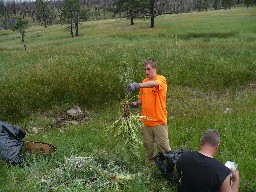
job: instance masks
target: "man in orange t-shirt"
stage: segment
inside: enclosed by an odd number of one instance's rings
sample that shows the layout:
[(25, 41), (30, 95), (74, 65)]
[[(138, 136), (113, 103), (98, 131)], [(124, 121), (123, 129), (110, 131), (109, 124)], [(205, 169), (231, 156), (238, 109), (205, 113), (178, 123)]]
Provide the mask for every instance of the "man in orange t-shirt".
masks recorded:
[(140, 99), (136, 102), (132, 102), (130, 107), (135, 107), (142, 106), (142, 110), (141, 115), (146, 117), (141, 119), (145, 125), (141, 128), (143, 136), (143, 143), (146, 150), (147, 155), (146, 162), (146, 166), (150, 166), (154, 164), (154, 159), (153, 161), (154, 153), (154, 147), (153, 143), (156, 142), (158, 147), (159, 151), (164, 153), (170, 150), (168, 135), (167, 119), (166, 102), (167, 85), (165, 77), (161, 75), (157, 75), (156, 70), (157, 72), (157, 66), (154, 59), (149, 59), (144, 62), (144, 68), (147, 78), (140, 83), (134, 82), (129, 84), (126, 90), (129, 94), (130, 93), (138, 89), (140, 89), (138, 98)]

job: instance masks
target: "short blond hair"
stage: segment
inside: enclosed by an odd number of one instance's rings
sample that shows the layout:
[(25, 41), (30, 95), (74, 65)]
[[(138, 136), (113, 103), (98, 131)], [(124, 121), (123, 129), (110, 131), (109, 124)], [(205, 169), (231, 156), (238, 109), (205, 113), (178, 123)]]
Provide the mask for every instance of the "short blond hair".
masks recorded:
[(208, 144), (209, 144), (214, 147), (218, 145), (220, 142), (220, 136), (217, 130), (211, 129), (207, 129), (209, 130), (206, 130), (201, 139), (201, 145)]
[(152, 68), (157, 68), (157, 65), (154, 59), (152, 58), (145, 60), (143, 64), (143, 66), (145, 66), (149, 64), (149, 66), (150, 64)]

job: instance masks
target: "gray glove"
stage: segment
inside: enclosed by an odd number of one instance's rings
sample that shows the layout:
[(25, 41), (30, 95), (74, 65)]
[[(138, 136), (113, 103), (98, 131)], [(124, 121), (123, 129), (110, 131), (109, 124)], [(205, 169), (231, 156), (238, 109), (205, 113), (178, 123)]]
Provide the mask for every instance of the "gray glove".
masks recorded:
[(129, 94), (140, 88), (140, 87), (139, 83), (135, 82), (134, 82), (132, 83), (130, 83), (127, 87), (125, 91), (127, 95), (128, 94)]
[(136, 103), (138, 102), (133, 102), (129, 103), (129, 104), (131, 108), (136, 108), (140, 106)]

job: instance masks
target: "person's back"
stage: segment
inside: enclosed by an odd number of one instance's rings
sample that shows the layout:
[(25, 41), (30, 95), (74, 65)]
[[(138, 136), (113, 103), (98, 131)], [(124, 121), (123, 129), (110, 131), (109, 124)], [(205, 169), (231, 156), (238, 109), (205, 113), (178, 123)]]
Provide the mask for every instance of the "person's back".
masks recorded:
[[(227, 167), (213, 158), (217, 152), (220, 144), (220, 137), (217, 131), (212, 129), (208, 129), (204, 134), (201, 139), (200, 144), (200, 150), (197, 152), (186, 152), (181, 155), (176, 164), (176, 169), (178, 173), (178, 191), (183, 192), (238, 192), (240, 179), (239, 172), (236, 170), (227, 168)], [(232, 172), (232, 183), (230, 175)]]
[(217, 161), (216, 159), (209, 157), (203, 155), (198, 152), (186, 152), (182, 154), (182, 155), (176, 165), (179, 174), (180, 180), (179, 187), (179, 191), (184, 192), (216, 192), (220, 190), (220, 187), (223, 182), (230, 173), (230, 170), (222, 164)]

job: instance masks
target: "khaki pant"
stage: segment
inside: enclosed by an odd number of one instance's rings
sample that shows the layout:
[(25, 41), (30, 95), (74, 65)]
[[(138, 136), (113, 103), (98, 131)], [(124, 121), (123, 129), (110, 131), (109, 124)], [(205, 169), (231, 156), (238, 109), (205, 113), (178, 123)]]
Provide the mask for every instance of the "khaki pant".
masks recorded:
[(143, 136), (143, 143), (146, 150), (147, 155), (146, 160), (146, 165), (149, 166), (153, 164), (154, 164), (154, 160), (152, 159), (154, 156), (155, 155), (154, 150), (154, 142), (156, 142), (158, 149), (161, 152), (166, 152), (172, 149), (170, 148), (169, 144), (168, 133), (168, 129), (167, 125), (163, 125), (165, 124), (156, 126), (148, 127), (142, 127), (141, 129)]

